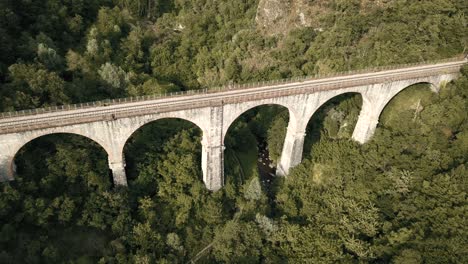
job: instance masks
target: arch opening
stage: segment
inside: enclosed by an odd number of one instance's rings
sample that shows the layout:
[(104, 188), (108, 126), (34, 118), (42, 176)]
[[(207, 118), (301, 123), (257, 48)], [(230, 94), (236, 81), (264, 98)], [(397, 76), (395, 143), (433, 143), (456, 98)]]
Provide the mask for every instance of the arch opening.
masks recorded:
[(290, 112), (285, 106), (274, 104), (266, 104), (251, 108), (244, 112), (231, 123), (224, 138), (224, 144), (226, 148), (224, 153), (225, 161), (225, 181), (226, 185), (237, 186), (247, 183), (252, 179), (256, 177), (260, 179), (262, 188), (266, 191), (267, 195), (271, 194), (270, 191), (270, 186), (273, 182), (276, 169), (276, 164), (279, 162), (289, 122), (292, 117)]
[(203, 176), (201, 164), (203, 130), (200, 127), (188, 120), (176, 118), (162, 118), (145, 124), (136, 130), (127, 140), (124, 146), (123, 153), (126, 163), (126, 169), (128, 182), (132, 189), (142, 195), (154, 195), (157, 193), (169, 196), (173, 196), (178, 192), (185, 192), (195, 185), (199, 186), (203, 186)]
[[(394, 129), (405, 131), (409, 131), (410, 127), (419, 121), (424, 108), (439, 98), (439, 93), (434, 92), (434, 84), (427, 82), (419, 82), (405, 87), (390, 99), (383, 107), (379, 115), (379, 122), (378, 127), (388, 127)], [(402, 122), (402, 120), (412, 120), (412, 122)], [(445, 91), (438, 91), (443, 93)]]
[(312, 151), (313, 146), (321, 140), (332, 140), (347, 139), (351, 138), (362, 108), (363, 100), (361, 93), (349, 92), (333, 97), (321, 105), (313, 114), (309, 120), (306, 129), (306, 136), (304, 140), (303, 158), (310, 158), (313, 156)]
[[(28, 245), (34, 241), (41, 241), (41, 245), (67, 245), (56, 249), (65, 262), (74, 260), (73, 256), (92, 256), (95, 245), (108, 245), (113, 239), (109, 231), (103, 231), (107, 225), (106, 221), (101, 220), (109, 214), (102, 207), (111, 206), (106, 198), (113, 197), (114, 193), (109, 191), (112, 187), (112, 178), (108, 164), (108, 155), (104, 147), (84, 135), (63, 132), (49, 134), (36, 137), (29, 140), (19, 148), (12, 160), (17, 163), (17, 175), (16, 180), (11, 182), (10, 188), (3, 189), (4, 199), (14, 193), (20, 193), (19, 200), (10, 198), (8, 205), (3, 212), (2, 224), (11, 228), (12, 232), (21, 236), (11, 236), (9, 243), (4, 243), (5, 249), (13, 253), (15, 262), (24, 263), (23, 255), (27, 247), (18, 245)], [(89, 241), (93, 241), (92, 248), (88, 248)]]
[(108, 154), (105, 148), (94, 140), (82, 135), (71, 133), (54, 133), (33, 138), (19, 148), (12, 160), (12, 170), (16, 168), (16, 180), (20, 182), (35, 182), (44, 193), (51, 195), (80, 190), (84, 192), (90, 188), (95, 188), (101, 190), (106, 190), (112, 187), (112, 174), (110, 171), (108, 163)]

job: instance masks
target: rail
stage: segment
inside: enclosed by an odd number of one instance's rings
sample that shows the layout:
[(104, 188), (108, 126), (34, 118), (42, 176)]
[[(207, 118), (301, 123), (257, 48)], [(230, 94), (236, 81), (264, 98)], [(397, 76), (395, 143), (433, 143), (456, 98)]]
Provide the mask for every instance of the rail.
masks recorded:
[(202, 89), (151, 95), (112, 99), (83, 103), (47, 107), (9, 112), (4, 112), (0, 113), (0, 119), (24, 116), (29, 116), (57, 112), (90, 108), (123, 104), (127, 103), (138, 102), (178, 97), (183, 96), (207, 94), (232, 90), (240, 90), (252, 88), (259, 88), (277, 85), (282, 85), (297, 82), (303, 82), (335, 77), (344, 77), (359, 74), (376, 73), (374, 72), (393, 70), (421, 66), (428, 66), (434, 64), (436, 64), (461, 61), (465, 59), (462, 55), (457, 57), (441, 60), (429, 62), (403, 64), (386, 66), (381, 66), (370, 69), (362, 69), (350, 71), (333, 73), (322, 75), (318, 74), (313, 76), (303, 76), (277, 80), (253, 82), (241, 84), (232, 84), (210, 88)]
[[(136, 98), (127, 98), (115, 101), (107, 101), (97, 104), (84, 104), (84, 107), (70, 106), (58, 107), (59, 111), (45, 112), (33, 110), (35, 114), (45, 114), (40, 116), (31, 115), (11, 116), (12, 118), (0, 119), (0, 134), (4, 134), (45, 128), (49, 128), (108, 120), (120, 118), (198, 108), (223, 104), (228, 104), (261, 99), (266, 99), (297, 94), (312, 93), (329, 90), (346, 88), (384, 82), (427, 77), (437, 74), (444, 74), (458, 72), (461, 66), (468, 62), (464, 60), (450, 63), (431, 65), (408, 69), (404, 68), (394, 70), (356, 75), (351, 76), (341, 75), (335, 78), (305, 79), (297, 79), (293, 82), (270, 82), (268, 86), (249, 85), (253, 89), (247, 89), (231, 87), (220, 87), (216, 89), (208, 89), (203, 92), (197, 92), (179, 93), (173, 97), (152, 96), (140, 97), (146, 100), (136, 100)], [(165, 100), (149, 101), (153, 98)]]

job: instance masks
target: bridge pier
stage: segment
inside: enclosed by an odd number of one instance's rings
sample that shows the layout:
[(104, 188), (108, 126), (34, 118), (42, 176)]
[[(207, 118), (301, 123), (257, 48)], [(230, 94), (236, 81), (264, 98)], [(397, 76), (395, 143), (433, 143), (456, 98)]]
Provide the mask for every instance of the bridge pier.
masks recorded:
[(293, 80), (289, 83), (281, 83), (235, 90), (213, 90), (206, 94), (191, 94), (170, 98), (155, 98), (142, 101), (133, 101), (109, 105), (93, 104), (83, 108), (76, 106), (68, 106), (59, 111), (53, 111), (40, 109), (18, 113), (4, 113), (0, 115), (0, 181), (14, 180), (14, 168), (13, 159), (20, 148), (35, 138), (51, 134), (76, 134), (89, 138), (102, 146), (109, 156), (109, 167), (112, 171), (115, 185), (127, 185), (124, 160), (122, 154), (125, 143), (132, 134), (139, 127), (153, 121), (164, 118), (178, 118), (187, 120), (197, 125), (203, 132), (202, 163), (203, 179), (208, 189), (214, 191), (219, 190), (224, 184), (224, 138), (230, 125), (243, 113), (256, 106), (272, 104), (285, 106), (290, 112), (290, 122), (278, 167), (277, 175), (287, 175), (290, 169), (301, 162), (306, 126), (314, 112), (323, 104), (335, 96), (347, 93), (360, 93), (363, 98), (363, 106), (356, 126), (352, 138), (361, 143), (367, 142), (375, 132), (381, 112), (389, 101), (405, 88), (418, 83), (431, 83), (435, 91), (458, 75), (460, 69), (468, 60), (464, 59), (432, 65), (423, 65), (405, 68), (326, 78), (319, 80)]
[(306, 129), (300, 130), (291, 129), (289, 125), (288, 128), (279, 164), (278, 163), (276, 175), (281, 176), (286, 176), (289, 172), (290, 169), (296, 166), (301, 163), (302, 159), (303, 150), (305, 135), (306, 135), (305, 130)]
[(113, 162), (109, 161), (109, 167), (112, 172), (113, 179), (115, 187), (116, 186), (127, 186), (127, 180), (125, 168), (125, 162), (123, 161), (117, 162)]
[(363, 100), (363, 106), (360, 113), (357, 123), (353, 132), (352, 139), (362, 144), (366, 143), (374, 134), (376, 129), (379, 122), (379, 118), (381, 111), (368, 101)]
[(202, 162), (203, 180), (207, 188), (212, 191), (216, 191), (222, 188), (224, 184), (224, 151), (225, 147), (222, 145), (218, 146), (212, 145), (207, 144), (205, 141), (202, 145)]
[(0, 182), (13, 181), (14, 179), (14, 175), (16, 167), (13, 160), (13, 156), (1, 155), (0, 153)]

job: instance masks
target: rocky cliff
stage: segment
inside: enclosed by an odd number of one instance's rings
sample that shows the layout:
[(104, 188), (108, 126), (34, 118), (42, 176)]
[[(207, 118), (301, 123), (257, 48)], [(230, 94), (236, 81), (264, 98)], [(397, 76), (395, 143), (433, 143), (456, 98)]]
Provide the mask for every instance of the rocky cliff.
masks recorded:
[(376, 8), (384, 8), (390, 4), (395, 0), (372, 0), (350, 1), (315, 0), (260, 0), (257, 10), (256, 19), (257, 27), (263, 32), (268, 35), (273, 35), (284, 34), (295, 28), (302, 27), (312, 27), (318, 31), (322, 31), (321, 18), (333, 12), (350, 5), (359, 5), (360, 12), (366, 12)]
[(327, 9), (326, 4), (327, 1), (292, 0), (260, 0), (257, 12), (256, 19), (257, 27), (267, 34), (272, 35), (282, 34), (286, 33), (292, 29), (299, 27), (319, 27), (319, 21), (320, 13), (323, 13)]

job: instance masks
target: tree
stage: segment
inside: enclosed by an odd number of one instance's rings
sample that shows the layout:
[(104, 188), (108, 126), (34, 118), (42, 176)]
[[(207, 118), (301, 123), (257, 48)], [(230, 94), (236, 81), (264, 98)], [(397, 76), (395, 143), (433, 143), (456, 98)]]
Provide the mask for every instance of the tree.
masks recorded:
[(155, 0), (138, 0), (134, 1), (128, 0), (117, 0), (118, 5), (129, 10), (136, 16), (143, 17), (141, 18), (153, 19), (157, 17), (159, 5), (159, 1)]
[(233, 261), (239, 263), (247, 263), (260, 262), (262, 243), (262, 237), (257, 228), (254, 224), (230, 221), (231, 222), (226, 223), (225, 227), (217, 232), (215, 238), (215, 243), (213, 247), (213, 254), (218, 261), (228, 262)]
[(50, 72), (47, 70), (36, 64), (15, 64), (9, 67), (11, 81), (12, 82), (6, 85), (8, 96), (13, 99), (13, 104), (7, 107), (19, 109), (27, 109), (36, 107), (40, 107), (52, 105), (59, 105), (67, 103), (69, 100), (65, 90), (66, 86), (64, 81), (54, 72)]

